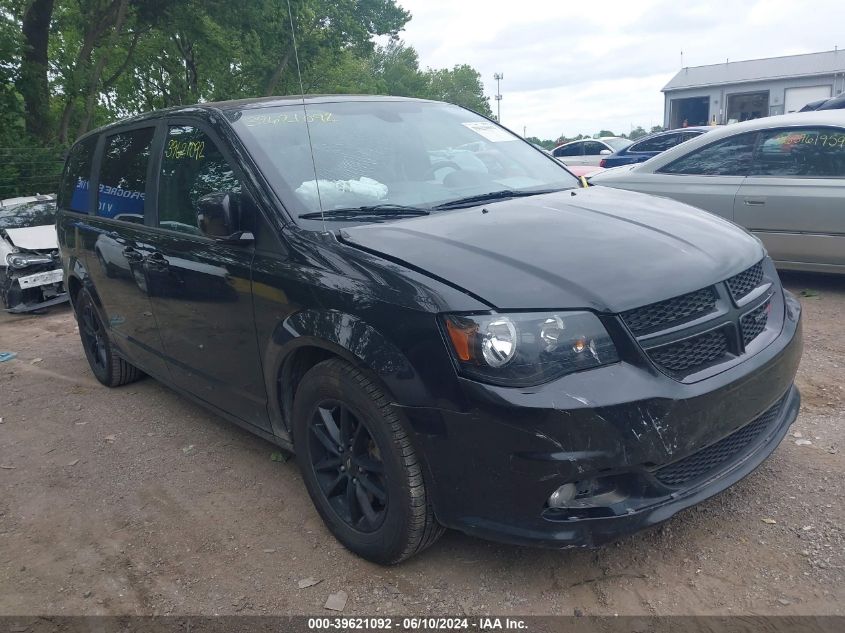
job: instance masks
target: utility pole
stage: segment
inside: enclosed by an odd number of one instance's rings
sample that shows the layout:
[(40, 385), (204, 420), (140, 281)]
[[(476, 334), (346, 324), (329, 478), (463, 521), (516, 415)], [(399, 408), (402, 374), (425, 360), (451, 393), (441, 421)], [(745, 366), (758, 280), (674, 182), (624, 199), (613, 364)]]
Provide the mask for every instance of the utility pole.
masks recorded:
[(495, 95), (495, 99), (497, 102), (497, 121), (501, 124), (501, 111), (500, 106), (502, 97), (500, 87), (500, 81), (503, 80), (503, 73), (494, 73), (494, 79), (497, 83), (497, 94)]

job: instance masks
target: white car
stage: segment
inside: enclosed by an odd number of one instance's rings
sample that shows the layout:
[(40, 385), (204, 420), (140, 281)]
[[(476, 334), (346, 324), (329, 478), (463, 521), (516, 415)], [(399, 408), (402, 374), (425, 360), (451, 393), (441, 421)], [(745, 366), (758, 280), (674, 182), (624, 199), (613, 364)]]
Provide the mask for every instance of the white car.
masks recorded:
[(668, 197), (700, 208), (733, 221), (749, 230), (761, 239), (779, 268), (838, 273), (845, 273), (845, 110), (826, 110), (773, 116), (725, 126), (678, 145), (643, 163), (608, 169), (590, 178), (591, 184), (619, 188)]
[(16, 198), (0, 201), (0, 300), (7, 311), (17, 313), (37, 310), (68, 301), (68, 295), (64, 287), (62, 269), (60, 263), (55, 223), (56, 197), (49, 194), (29, 197)]
[(602, 137), (595, 139), (581, 139), (560, 145), (552, 150), (552, 155), (568, 166), (573, 165), (590, 165), (599, 166), (602, 159), (632, 144), (630, 140), (619, 137)]

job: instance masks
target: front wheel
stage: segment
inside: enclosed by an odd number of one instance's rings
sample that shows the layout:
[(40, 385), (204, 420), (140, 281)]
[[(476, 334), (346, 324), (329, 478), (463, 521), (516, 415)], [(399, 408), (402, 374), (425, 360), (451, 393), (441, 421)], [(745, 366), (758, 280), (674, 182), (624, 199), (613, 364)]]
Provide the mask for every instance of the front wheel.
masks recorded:
[(423, 479), (422, 466), (399, 419), (380, 388), (359, 370), (341, 359), (332, 359), (318, 364), (306, 373), (295, 396), (293, 421), (297, 458), (308, 491), (327, 527), (346, 548), (368, 560), (382, 564), (395, 564), (425, 549), (438, 539), (444, 530), (436, 521)]

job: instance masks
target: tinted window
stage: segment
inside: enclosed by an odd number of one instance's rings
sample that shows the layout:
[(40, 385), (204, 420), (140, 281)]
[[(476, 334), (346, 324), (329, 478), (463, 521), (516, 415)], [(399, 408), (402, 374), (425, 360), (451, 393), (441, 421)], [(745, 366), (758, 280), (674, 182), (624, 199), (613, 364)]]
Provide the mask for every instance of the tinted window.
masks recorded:
[(144, 128), (111, 136), (107, 138), (100, 169), (97, 215), (134, 222), (142, 222), (143, 218), (148, 165), (154, 128)]
[(82, 213), (88, 213), (90, 197), (89, 180), (97, 137), (92, 137), (73, 146), (67, 159), (59, 193), (58, 204), (61, 208)]
[(845, 177), (845, 130), (832, 128), (806, 128), (808, 129), (769, 131), (762, 133), (751, 174), (759, 175), (813, 177)]
[(554, 150), (553, 154), (555, 157), (574, 156), (578, 156), (582, 155), (582, 150), (584, 144), (579, 142), (563, 146)]
[(636, 152), (662, 152), (694, 136), (689, 133), (676, 133), (674, 134), (669, 134), (642, 141), (632, 146), (629, 151)]
[(680, 135), (679, 141), (678, 139), (678, 144), (699, 136), (705, 132), (685, 132)]
[(660, 169), (659, 173), (700, 175), (745, 175), (750, 167), (757, 132), (752, 132), (726, 138), (696, 150)]
[[(203, 131), (191, 126), (174, 126), (169, 128), (168, 135), (165, 145), (159, 189), (159, 225), (163, 228), (199, 235), (226, 236), (231, 232), (217, 220), (208, 218), (201, 212), (199, 202), (201, 198), (210, 194), (240, 194), (241, 185), (233, 170), (213, 141)], [(232, 205), (236, 204), (237, 196), (230, 196)]]
[(611, 138), (603, 140), (602, 143), (607, 145), (611, 150), (615, 152), (625, 148), (631, 145), (633, 141), (623, 138)]
[(584, 143), (584, 151), (585, 155), (598, 155), (603, 150), (610, 150), (604, 143), (593, 141), (588, 141)]

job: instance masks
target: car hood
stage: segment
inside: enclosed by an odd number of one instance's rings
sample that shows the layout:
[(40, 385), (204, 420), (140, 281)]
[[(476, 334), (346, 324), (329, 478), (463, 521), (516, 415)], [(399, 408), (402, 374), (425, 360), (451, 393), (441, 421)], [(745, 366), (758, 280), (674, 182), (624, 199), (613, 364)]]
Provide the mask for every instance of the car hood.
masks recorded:
[(9, 240), (15, 247), (30, 250), (54, 250), (58, 248), (58, 242), (56, 230), (54, 225), (44, 225), (22, 228), (9, 228), (4, 230)]
[(339, 240), (398, 262), (454, 285), (498, 309), (586, 308), (607, 312), (618, 312), (695, 290), (732, 276), (759, 261), (765, 255), (760, 241), (730, 222), (673, 200), (609, 188), (594, 187), (502, 201), (460, 210), (437, 212), (429, 216), (341, 229)]

